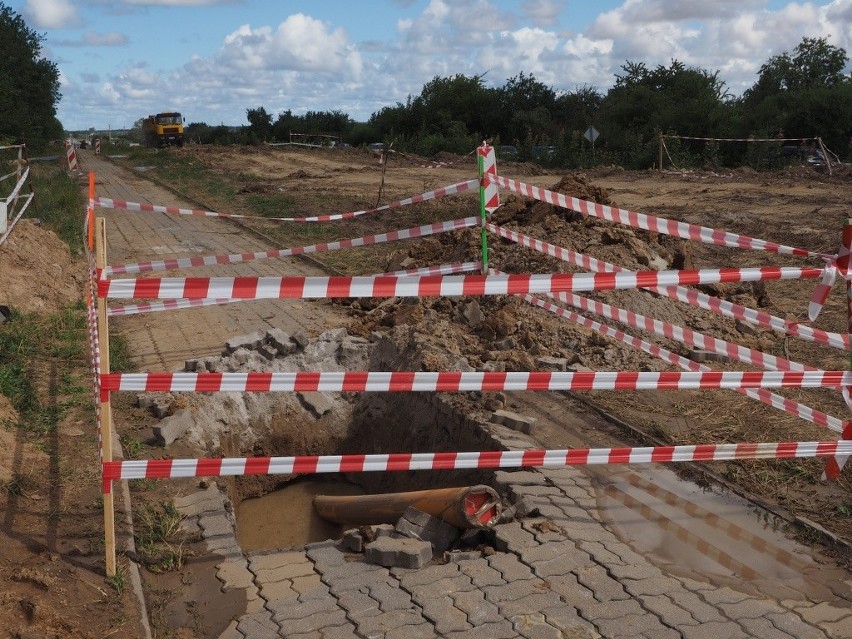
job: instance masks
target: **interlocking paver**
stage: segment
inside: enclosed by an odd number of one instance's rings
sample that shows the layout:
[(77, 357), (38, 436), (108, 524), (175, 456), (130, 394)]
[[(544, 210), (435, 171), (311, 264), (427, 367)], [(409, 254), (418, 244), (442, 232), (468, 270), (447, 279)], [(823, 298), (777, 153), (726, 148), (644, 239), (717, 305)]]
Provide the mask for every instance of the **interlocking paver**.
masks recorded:
[(295, 574), (309, 574), (313, 572), (313, 565), (304, 552), (298, 551), (287, 551), (262, 554), (253, 554), (250, 560), (253, 571), (269, 570), (273, 570), (290, 566), (307, 566), (307, 572), (298, 572)]
[(670, 598), (661, 594), (659, 595), (642, 595), (638, 597), (644, 607), (649, 611), (655, 614), (667, 625), (678, 627), (697, 625), (698, 622), (689, 611), (674, 604)]
[(521, 562), (515, 554), (509, 553), (503, 554), (496, 554), (488, 558), (489, 565), (500, 572), (503, 579), (508, 582), (511, 581), (535, 579), (535, 576), (529, 566)]
[(506, 583), (499, 571), (491, 567), (486, 558), (482, 558), (476, 560), (459, 562), (458, 566), (462, 574), (468, 576), (471, 580), (473, 584), (479, 588), (490, 585), (498, 585)]
[(205, 539), (220, 536), (233, 536), (234, 530), (231, 520), (224, 514), (209, 514), (199, 518), (199, 524), (203, 531)]
[(737, 603), (748, 599), (749, 595), (743, 593), (727, 587), (720, 587), (702, 591), (701, 594), (708, 603), (715, 606), (726, 603)]
[(791, 635), (776, 628), (769, 619), (761, 618), (759, 619), (743, 619), (738, 622), (743, 627), (746, 632), (755, 637), (762, 639), (800, 639)]
[(416, 626), (421, 625), (426, 621), (418, 610), (409, 609), (407, 610), (396, 610), (378, 615), (362, 618), (357, 623), (357, 629), (360, 634), (367, 637), (381, 636), (386, 633), (394, 629), (406, 626)]
[(504, 621), (497, 623), (490, 623), (464, 631), (448, 633), (445, 639), (514, 639), (520, 636), (514, 629), (510, 621)]
[(294, 620), (305, 618), (321, 613), (333, 612), (338, 610), (336, 600), (332, 598), (325, 599), (306, 602), (296, 602), (276, 613), (275, 617), (276, 621), (283, 622), (290, 622)]
[(676, 605), (690, 611), (691, 615), (700, 623), (715, 622), (722, 622), (726, 621), (719, 609), (707, 603), (697, 594), (686, 590), (679, 589), (671, 591), (668, 595)]
[(573, 606), (563, 604), (542, 610), (542, 613), (549, 624), (561, 630), (562, 634), (565, 639), (598, 639), (600, 636), (591, 624), (579, 616)]
[(625, 590), (633, 596), (646, 595), (662, 595), (673, 591), (680, 588), (682, 584), (673, 578), (665, 576), (654, 577), (654, 578), (638, 580), (630, 579), (624, 579), (622, 582)]
[(541, 590), (516, 599), (505, 600), (497, 604), (501, 614), (508, 618), (534, 611), (539, 611), (545, 608), (552, 607), (561, 603), (559, 596), (554, 592), (547, 590)]
[(418, 602), (440, 597), (456, 592), (468, 591), (476, 588), (467, 576), (459, 574), (458, 576), (424, 584), (408, 588), (413, 598)]
[(598, 618), (595, 623), (602, 635), (610, 639), (633, 639), (639, 635), (654, 636), (668, 628), (654, 615), (643, 611), (642, 613), (624, 615), (617, 618)]
[(384, 639), (431, 639), (437, 636), (431, 624), (425, 623), (420, 624), (400, 626), (389, 631), (384, 635)]
[(582, 585), (591, 590), (595, 599), (602, 602), (625, 600), (631, 598), (619, 581), (611, 577), (605, 568), (596, 564), (592, 564), (581, 569), (576, 572), (577, 581)]
[(483, 592), (479, 590), (473, 590), (467, 592), (453, 593), (451, 597), (456, 607), (466, 615), (468, 623), (474, 626), (478, 626), (486, 623), (500, 621), (502, 618), (496, 605), (486, 600)]
[(413, 587), (441, 580), (445, 578), (458, 576), (460, 573), (460, 564), (452, 563), (427, 566), (419, 570), (392, 568), (391, 573), (399, 579), (403, 587), (410, 590)]
[(222, 583), (222, 590), (226, 592), (235, 589), (245, 589), (254, 588), (254, 576), (248, 568), (246, 560), (227, 560), (217, 565), (217, 577)]
[(758, 618), (771, 614), (775, 614), (786, 612), (778, 605), (774, 602), (761, 599), (750, 598), (739, 602), (733, 603), (722, 603), (718, 605), (724, 615), (733, 620)]
[(286, 603), (296, 603), (298, 600), (298, 594), (291, 586), (291, 582), (287, 581), (281, 581), (277, 582), (262, 582), (260, 592), (261, 596), (272, 606), (276, 608), (281, 604)]
[(338, 600), (339, 605), (348, 611), (349, 615), (352, 619), (357, 619), (361, 617), (377, 615), (381, 613), (378, 606), (378, 602), (368, 595), (367, 593), (355, 590), (343, 593)]
[(501, 602), (508, 601), (517, 600), (529, 595), (538, 593), (543, 583), (539, 580), (523, 580), (508, 583), (504, 585), (496, 586), (490, 586), (484, 588), (486, 599), (499, 606)]
[(582, 603), (577, 606), (579, 612), (583, 618), (597, 622), (600, 620), (624, 618), (630, 615), (640, 615), (646, 612), (638, 601), (631, 599), (626, 600), (602, 602), (590, 602)]
[(338, 626), (334, 626), (326, 627), (320, 630), (314, 630), (306, 633), (292, 634), (286, 633), (282, 635), (290, 639), (361, 639), (357, 634), (353, 625), (349, 624)]
[(547, 623), (544, 615), (539, 612), (532, 612), (527, 614), (521, 614), (513, 616), (509, 618), (513, 625), (514, 630), (527, 639), (563, 639), (563, 633), (555, 627)]
[(750, 635), (745, 632), (739, 625), (733, 622), (711, 622), (694, 626), (679, 628), (684, 639), (720, 639), (722, 636), (726, 639), (751, 639)]
[(852, 628), (852, 605), (848, 602), (837, 604), (821, 601), (809, 608), (798, 611), (805, 620), (812, 623), (829, 622), (848, 620)]
[(340, 609), (326, 612), (319, 612), (303, 618), (282, 620), (277, 612), (275, 618), (281, 625), (284, 631), (284, 635), (287, 636), (319, 630), (321, 635), (324, 635), (324, 629), (328, 627), (336, 627), (345, 626), (348, 622), (344, 611)]
[(412, 607), (411, 596), (409, 593), (402, 589), (395, 583), (392, 585), (384, 582), (369, 586), (370, 596), (379, 602), (380, 609), (385, 612), (393, 610), (406, 609)]
[(813, 638), (824, 639), (824, 637), (829, 636), (835, 639), (852, 636), (852, 632), (849, 631), (851, 624), (845, 619), (838, 622), (839, 625), (835, 628), (829, 624), (825, 624), (827, 632), (821, 630), (809, 625), (793, 613), (779, 614), (767, 614), (767, 618), (778, 629), (799, 638)]
[(625, 564), (618, 555), (610, 550), (610, 540), (608, 535), (598, 535), (598, 539), (593, 541), (584, 540), (578, 541), (577, 546), (583, 551), (587, 553), (596, 561), (601, 564), (609, 566), (625, 566), (629, 568), (647, 567), (647, 571), (643, 572), (637, 576), (625, 575), (627, 578), (638, 579), (652, 578), (662, 574), (660, 571), (649, 564), (646, 559), (642, 558), (638, 561), (632, 564)]
[(560, 595), (564, 601), (573, 606), (577, 606), (581, 603), (590, 603), (596, 601), (592, 591), (587, 587), (579, 583), (576, 576), (572, 574), (549, 577), (545, 580), (551, 590)]
[(293, 590), (297, 592), (300, 601), (307, 601), (311, 599), (330, 596), (329, 588), (321, 580), (319, 575), (315, 574), (301, 577), (296, 577), (291, 580)]
[(451, 632), (465, 630), (470, 628), (474, 625), (470, 622), (467, 614), (456, 606), (454, 600), (448, 595), (446, 596), (434, 598), (420, 602), (423, 616), (430, 620), (439, 634), (445, 634)]
[(494, 527), (495, 535), (495, 546), (499, 551), (520, 552), (523, 548), (537, 546), (538, 544), (534, 536), (529, 532), (523, 529), (522, 525), (518, 522), (511, 522), (506, 524), (501, 524)]
[(263, 611), (255, 614), (243, 616), (238, 622), (237, 629), (243, 636), (255, 639), (277, 639), (279, 636), (279, 626), (272, 620), (271, 615), (268, 611)]
[(330, 544), (326, 542), (317, 543), (306, 546), (306, 555), (313, 561), (320, 572), (332, 566), (340, 565), (346, 563), (346, 557), (334, 544)]

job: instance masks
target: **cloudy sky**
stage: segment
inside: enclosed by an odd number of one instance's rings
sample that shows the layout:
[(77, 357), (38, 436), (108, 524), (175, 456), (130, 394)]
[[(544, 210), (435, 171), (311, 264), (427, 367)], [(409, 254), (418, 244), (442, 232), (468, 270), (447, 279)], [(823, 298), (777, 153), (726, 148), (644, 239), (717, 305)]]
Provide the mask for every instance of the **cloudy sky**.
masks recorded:
[(263, 105), (269, 112), (339, 109), (362, 121), (379, 109), (419, 93), (423, 84), (435, 76), (484, 74), (489, 85), (500, 85), (523, 70), (559, 90), (570, 91), (587, 84), (606, 92), (625, 60), (667, 65), (672, 59), (720, 73), (734, 95), (753, 84), (758, 68), (771, 56), (794, 48), (803, 36), (828, 38), (830, 43), (852, 53), (852, 0), (801, 2), (782, 0), (433, 0), (321, 0), (310, 2), (251, 0), (3, 0), (46, 38), (44, 53), (60, 67), (62, 84), (59, 117), (66, 128), (125, 128), (148, 113), (175, 109), (183, 112), (188, 122), (246, 124), (245, 109)]

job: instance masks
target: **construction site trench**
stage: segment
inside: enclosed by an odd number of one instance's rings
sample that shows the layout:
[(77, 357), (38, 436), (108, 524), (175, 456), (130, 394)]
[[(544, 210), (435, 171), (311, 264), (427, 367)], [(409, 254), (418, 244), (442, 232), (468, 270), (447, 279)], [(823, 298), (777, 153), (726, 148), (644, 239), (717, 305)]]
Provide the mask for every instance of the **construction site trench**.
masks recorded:
[[(258, 476), (177, 481), (170, 488), (192, 545), (184, 574), (192, 587), (159, 606), (165, 627), (199, 637), (306, 636), (308, 631), (346, 636), (516, 636), (697, 636), (709, 631), (736, 636), (845, 637), (851, 620), (852, 584), (843, 549), (851, 525), (838, 521), (830, 556), (792, 540), (784, 499), (767, 509), (709, 482), (701, 470), (639, 466), (518, 471), (418, 471), (307, 477)], [(524, 391), (508, 393), (249, 393), (149, 394), (127, 401), (129, 419), (116, 418), (118, 430), (148, 444), (152, 455), (166, 457), (316, 455), (614, 446), (657, 439), (693, 444), (727, 436), (736, 441), (819, 439), (820, 429), (800, 424), (724, 391), (637, 394), (591, 392), (584, 395)], [(126, 336), (138, 370), (234, 372), (384, 370), (664, 370), (665, 364), (577, 326), (546, 316), (517, 298), (457, 298), (259, 301), (180, 311), (181, 319), (162, 320), (154, 314), (116, 318), (110, 328)], [(364, 530), (342, 541), (343, 527), (327, 527), (309, 509), (314, 494), (372, 494), (482, 484), (496, 489), (507, 512), (487, 534), (461, 536), (416, 566), (405, 552), (396, 563), (370, 561), (360, 544), (376, 543), (382, 534)], [(632, 269), (690, 268), (721, 258), (722, 251), (591, 220), (509, 195), (494, 216), (495, 222)], [(276, 240), (273, 224), (252, 224), (252, 232), (232, 221), (107, 212), (108, 261), (118, 263), (189, 254), (220, 254), (258, 250)], [(774, 334), (635, 291), (615, 291), (600, 300), (676, 324), (690, 326), (759, 350), (783, 349), (803, 358), (817, 356), (826, 369), (843, 368), (843, 354), (780, 342)], [(374, 183), (377, 171), (358, 155), (352, 169), (328, 168), (329, 158), (286, 151), (291, 172), (279, 188), (347, 192)], [(478, 251), (478, 231), (459, 231), (388, 249), (382, 258), (387, 271), (470, 259)], [(99, 176), (98, 189), (107, 197), (166, 204), (176, 197), (105, 161), (81, 154)], [(756, 308), (808, 300), (791, 282), (776, 286), (718, 284), (711, 293)], [(193, 269), (192, 275), (321, 274), (315, 263), (291, 259)], [(493, 265), (506, 272), (555, 272), (564, 267), (547, 257), (495, 239)], [(554, 190), (607, 203), (609, 194), (583, 175), (529, 177)], [(281, 159), (262, 151), (239, 158), (243, 170), (271, 182), (269, 165)], [(760, 238), (763, 223), (716, 210), (714, 227), (732, 221)], [(817, 395), (824, 411), (843, 415), (843, 400), (826, 392)], [(773, 240), (806, 243), (806, 220)], [(720, 475), (753, 488), (744, 473), (757, 473), (757, 462)], [(463, 167), (430, 177), (430, 188), (468, 174)], [(819, 494), (822, 503), (844, 503), (842, 483)], [(803, 479), (784, 488), (792, 503), (811, 489)], [(829, 300), (824, 321), (842, 323), (842, 304)], [(146, 588), (156, 592), (171, 578), (145, 573)], [(458, 197), (445, 208), (469, 211), (474, 200)], [(210, 161), (205, 150), (183, 149), (189, 161)], [(748, 262), (784, 263), (783, 256), (759, 254)], [(829, 251), (839, 232), (808, 248)], [(403, 192), (423, 179), (410, 177), (394, 186)], [(734, 189), (739, 202), (756, 202), (756, 196)], [(838, 221), (840, 202), (823, 204)], [(699, 477), (699, 483), (682, 481), (674, 471)], [(659, 190), (702, 189), (694, 183)]]

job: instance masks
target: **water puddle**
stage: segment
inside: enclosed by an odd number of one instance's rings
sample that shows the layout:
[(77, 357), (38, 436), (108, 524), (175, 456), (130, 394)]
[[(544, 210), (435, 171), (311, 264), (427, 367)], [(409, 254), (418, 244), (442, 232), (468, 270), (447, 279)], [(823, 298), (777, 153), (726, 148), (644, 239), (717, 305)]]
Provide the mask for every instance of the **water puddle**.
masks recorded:
[(237, 525), (237, 540), (243, 550), (248, 551), (300, 547), (308, 543), (340, 538), (343, 532), (342, 527), (328, 522), (318, 517), (311, 502), (316, 495), (359, 495), (365, 492), (357, 485), (337, 480), (319, 479), (293, 482), (282, 488), (257, 498), (242, 501), (236, 511)]
[(714, 489), (704, 489), (693, 483), (681, 480), (672, 471), (662, 468), (650, 469), (627, 467), (609, 467), (606, 473), (595, 473), (600, 513), (613, 531), (638, 552), (675, 574), (725, 585), (748, 583), (761, 593), (780, 599), (807, 599), (825, 601), (852, 595), (850, 575), (841, 568), (819, 563), (806, 547), (789, 539), (782, 530), (784, 522), (734, 495)]

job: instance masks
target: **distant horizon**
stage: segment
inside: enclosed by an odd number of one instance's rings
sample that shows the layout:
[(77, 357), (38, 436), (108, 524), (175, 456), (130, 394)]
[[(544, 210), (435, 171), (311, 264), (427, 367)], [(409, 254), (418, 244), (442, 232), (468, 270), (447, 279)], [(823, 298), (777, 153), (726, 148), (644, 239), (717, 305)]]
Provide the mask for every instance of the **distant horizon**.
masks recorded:
[(761, 65), (774, 56), (794, 49), (803, 37), (826, 38), (832, 46), (852, 51), (852, 0), (721, 0), (714, 2), (671, 0), (603, 0), (595, 3), (537, 0), (373, 0), (366, 11), (363, 4), (332, 0), (310, 5), (290, 0), (271, 3), (260, 0), (102, 0), (82, 3), (71, 0), (13, 0), (7, 3), (44, 37), (43, 54), (59, 66), (62, 98), (56, 115), (68, 130), (86, 130), (94, 123), (125, 129), (147, 114), (177, 109), (193, 122), (246, 124), (245, 109), (263, 106), (271, 113), (342, 110), (361, 123), (384, 107), (403, 102), (436, 76), (482, 75), (487, 86), (494, 87), (523, 72), (562, 93), (588, 86), (606, 94), (626, 60), (667, 66), (674, 59), (719, 75), (733, 96), (754, 85)]

